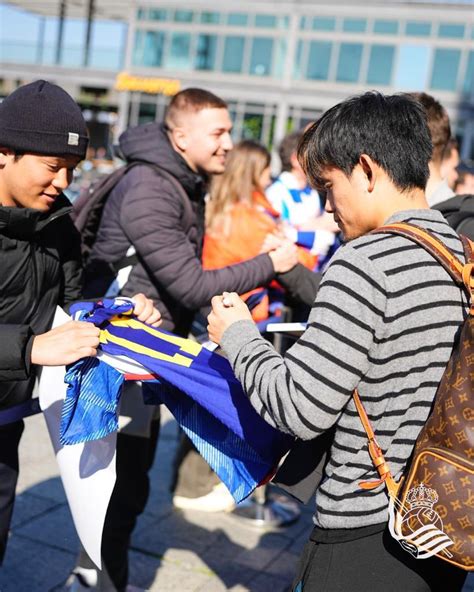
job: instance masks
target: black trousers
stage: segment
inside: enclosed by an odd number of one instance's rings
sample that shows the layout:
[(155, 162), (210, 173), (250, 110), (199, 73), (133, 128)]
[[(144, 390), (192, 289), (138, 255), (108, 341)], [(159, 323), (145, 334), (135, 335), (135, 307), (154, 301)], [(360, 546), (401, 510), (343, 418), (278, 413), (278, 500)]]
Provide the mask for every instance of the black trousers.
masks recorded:
[(101, 553), (104, 564), (111, 579), (118, 592), (125, 592), (128, 581), (128, 550), (132, 532), (135, 526), (137, 518), (144, 510), (149, 494), (149, 481), (148, 472), (153, 464), (159, 433), (160, 421), (152, 421), (150, 438), (134, 436), (119, 432), (117, 436), (116, 470), (117, 478), (107, 512), (104, 526)]
[(387, 529), (357, 539), (340, 542), (318, 542), (313, 540), (316, 529), (303, 551), (292, 588), (293, 592), (377, 592), (448, 592), (461, 592), (467, 573), (437, 558), (416, 560), (408, 553), (392, 538)]
[(171, 493), (175, 495), (191, 498), (197, 498), (205, 495), (211, 492), (214, 486), (220, 483), (220, 480), (199, 453), (192, 442), (185, 433), (181, 430), (178, 448), (173, 463), (173, 473), (170, 488)]
[(24, 428), (24, 421), (19, 421), (14, 423), (0, 426), (0, 565), (2, 564), (6, 549), (12, 514), (14, 506), (15, 494), (19, 471), (18, 447)]

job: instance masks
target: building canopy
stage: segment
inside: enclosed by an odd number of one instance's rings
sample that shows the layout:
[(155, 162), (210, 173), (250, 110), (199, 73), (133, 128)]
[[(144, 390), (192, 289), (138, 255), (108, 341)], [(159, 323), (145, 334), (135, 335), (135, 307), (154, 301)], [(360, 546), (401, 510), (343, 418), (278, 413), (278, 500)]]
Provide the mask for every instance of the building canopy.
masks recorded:
[[(82, 17), (86, 16), (91, 0), (5, 0), (7, 4), (10, 4), (31, 12), (46, 16), (55, 16), (59, 15), (61, 2), (66, 3), (67, 17)], [(94, 18), (126, 21), (135, 0), (92, 0), (94, 7)], [(365, 0), (360, 4), (387, 5), (387, 4), (433, 6), (445, 5), (456, 6), (463, 6), (472, 4), (474, 0)], [(351, 4), (352, 0), (280, 0), (280, 4), (297, 5), (338, 4)], [(274, 4), (274, 0), (258, 0), (257, 5)], [(147, 0), (142, 4), (150, 4), (149, 0)], [(172, 0), (169, 4), (175, 4)]]
[[(119, 20), (123, 21), (127, 20), (130, 12), (130, 8), (133, 3), (129, 0), (93, 0), (94, 12), (94, 18), (109, 20)], [(59, 16), (60, 10), (61, 0), (6, 0), (6, 3), (29, 12), (45, 16)], [(90, 4), (90, 0), (65, 0), (66, 10), (67, 17), (79, 18), (87, 16), (87, 12)]]

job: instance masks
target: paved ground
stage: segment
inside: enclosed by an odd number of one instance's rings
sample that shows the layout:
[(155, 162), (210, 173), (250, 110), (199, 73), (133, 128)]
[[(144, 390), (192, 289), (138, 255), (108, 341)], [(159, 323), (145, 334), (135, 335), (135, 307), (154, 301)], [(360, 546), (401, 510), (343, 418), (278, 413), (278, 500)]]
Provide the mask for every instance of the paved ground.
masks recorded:
[[(311, 528), (311, 508), (304, 508), (300, 521), (287, 528), (269, 533), (247, 525), (227, 514), (207, 514), (193, 511), (177, 512), (172, 509), (168, 491), (171, 463), (177, 440), (176, 423), (169, 417), (165, 417), (156, 460), (152, 474), (152, 490), (147, 510), (140, 520), (133, 538), (131, 557), (131, 583), (154, 592), (221, 592), (227, 590), (238, 592), (286, 592), (294, 570), (296, 560)], [(27, 420), (21, 448), (21, 473), (11, 536), (4, 566), (0, 571), (0, 592), (66, 592), (65, 582), (75, 561), (78, 542), (66, 502), (53, 453), (42, 417), (36, 416)], [(474, 582), (472, 578), (463, 592), (474, 592)]]
[[(287, 590), (297, 557), (311, 528), (310, 509), (306, 510), (298, 522), (287, 528), (272, 532), (263, 532), (259, 528), (248, 526), (227, 513), (209, 514), (194, 511), (178, 512), (172, 509), (168, 491), (171, 463), (177, 440), (176, 423), (168, 417), (164, 421), (152, 477), (152, 490), (147, 510), (140, 520), (133, 539), (131, 558), (131, 583), (151, 591), (196, 592), (246, 591), (265, 592), (282, 592)], [(21, 447), (21, 473), (11, 536), (4, 565), (0, 572), (0, 592), (62, 592), (66, 589), (64, 584), (74, 564), (78, 542), (66, 502), (54, 457), (42, 416), (27, 419)]]

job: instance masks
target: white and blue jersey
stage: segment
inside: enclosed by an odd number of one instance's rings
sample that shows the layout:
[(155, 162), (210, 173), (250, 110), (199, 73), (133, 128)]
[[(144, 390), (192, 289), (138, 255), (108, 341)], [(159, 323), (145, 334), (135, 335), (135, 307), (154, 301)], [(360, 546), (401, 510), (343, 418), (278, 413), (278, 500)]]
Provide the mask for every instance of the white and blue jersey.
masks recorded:
[(304, 188), (300, 188), (294, 175), (290, 172), (284, 171), (266, 191), (266, 196), (276, 211), (279, 212), (282, 220), (297, 228), (309, 220), (319, 216), (322, 212), (322, 206), (320, 197), (318, 193), (308, 185)]

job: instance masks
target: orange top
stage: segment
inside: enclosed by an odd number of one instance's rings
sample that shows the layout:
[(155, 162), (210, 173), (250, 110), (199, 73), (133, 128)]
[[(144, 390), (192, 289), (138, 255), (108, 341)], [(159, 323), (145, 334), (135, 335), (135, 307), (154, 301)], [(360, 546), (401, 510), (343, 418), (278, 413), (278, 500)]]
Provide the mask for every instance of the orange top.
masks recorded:
[[(231, 219), (229, 236), (224, 236), (205, 234), (203, 250), (203, 268), (208, 270), (220, 268), (250, 259), (258, 255), (267, 234), (275, 232), (278, 227), (277, 221), (272, 217), (278, 215), (264, 195), (258, 192), (254, 192), (253, 197), (254, 205), (243, 203), (235, 204), (229, 214)], [(265, 320), (268, 316), (268, 296), (251, 311), (255, 321)], [(316, 265), (316, 257), (312, 255), (305, 249), (299, 248), (299, 261), (311, 269)], [(256, 289), (241, 295), (244, 299), (260, 289)]]

